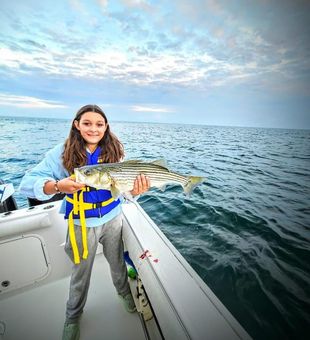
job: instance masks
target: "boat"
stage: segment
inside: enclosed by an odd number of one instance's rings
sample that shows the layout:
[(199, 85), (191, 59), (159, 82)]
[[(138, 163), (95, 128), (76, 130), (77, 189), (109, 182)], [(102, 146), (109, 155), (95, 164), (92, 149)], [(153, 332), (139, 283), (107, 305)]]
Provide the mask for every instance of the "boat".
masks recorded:
[[(143, 209), (138, 202), (134, 201), (123, 204), (123, 239), (129, 272), (136, 274), (128, 278), (137, 309), (137, 313), (129, 313), (125, 311), (113, 285), (108, 264), (99, 246), (97, 250), (87, 302), (80, 323), (82, 340), (109, 339), (113, 340), (166, 339), (220, 340), (251, 339), (249, 335), (156, 225)], [(2, 196), (0, 219), (0, 340), (33, 339), (61, 339), (72, 264), (64, 252), (67, 224), (59, 212), (61, 200), (48, 202), (26, 208), (17, 209), (13, 202), (12, 189), (8, 184), (3, 184), (0, 195), (4, 187), (9, 194)]]

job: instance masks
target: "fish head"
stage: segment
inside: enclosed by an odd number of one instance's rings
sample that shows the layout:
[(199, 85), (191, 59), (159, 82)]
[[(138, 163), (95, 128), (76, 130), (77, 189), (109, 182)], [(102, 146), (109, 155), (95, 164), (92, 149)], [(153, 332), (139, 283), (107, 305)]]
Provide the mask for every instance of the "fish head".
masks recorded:
[(92, 168), (86, 167), (85, 168), (81, 168), (75, 169), (75, 177), (77, 182), (85, 184), (88, 186), (95, 187), (97, 187), (99, 183), (100, 177), (100, 173), (96, 168)]
[(109, 189), (111, 185), (111, 176), (110, 178), (109, 172), (104, 171), (96, 166), (97, 167), (86, 166), (76, 169), (75, 170), (75, 174), (76, 180), (77, 182), (86, 184), (88, 186), (93, 187), (97, 189)]

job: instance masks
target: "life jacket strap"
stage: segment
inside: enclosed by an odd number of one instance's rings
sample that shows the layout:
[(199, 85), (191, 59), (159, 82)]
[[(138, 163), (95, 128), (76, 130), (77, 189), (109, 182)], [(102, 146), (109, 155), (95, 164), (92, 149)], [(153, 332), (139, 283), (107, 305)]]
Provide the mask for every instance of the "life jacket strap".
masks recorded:
[(87, 190), (84, 188), (82, 188), (79, 197), (77, 192), (73, 193), (73, 200), (67, 196), (66, 198), (69, 202), (73, 204), (73, 208), (70, 213), (68, 219), (69, 235), (70, 241), (72, 248), (74, 260), (75, 265), (80, 263), (80, 257), (77, 243), (75, 235), (75, 231), (74, 224), (73, 214), (79, 214), (81, 225), (82, 243), (83, 247), (83, 251), (82, 258), (87, 260), (88, 255), (87, 234), (85, 214), (86, 207), (83, 198), (83, 193)]
[[(113, 197), (105, 201), (98, 203), (91, 203), (83, 202), (83, 206), (84, 210), (91, 210), (95, 208), (98, 208), (106, 206), (113, 202), (115, 200)], [(66, 195), (66, 199), (69, 203), (73, 204), (73, 212), (75, 207), (77, 210), (73, 213), (76, 214), (77, 214), (79, 209), (80, 202), (83, 201), (83, 197), (82, 196), (82, 200), (80, 196), (79, 200), (74, 201), (74, 193), (73, 195), (73, 199), (67, 196)], [(82, 192), (84, 192), (85, 191), (83, 187)]]
[(88, 255), (87, 235), (86, 225), (85, 212), (85, 204), (83, 200), (83, 194), (84, 190), (82, 189), (79, 196), (80, 212), (80, 217), (82, 233), (82, 234), (83, 254), (83, 256), (82, 254), (83, 259), (87, 259)]
[(73, 193), (73, 198), (66, 196), (66, 200), (74, 206), (70, 213), (68, 217), (69, 237), (72, 248), (74, 260), (75, 265), (80, 263), (80, 257), (77, 242), (76, 240), (73, 215), (79, 215), (81, 226), (82, 239), (83, 251), (82, 258), (86, 260), (88, 256), (87, 233), (86, 224), (85, 211), (106, 206), (114, 201), (113, 197), (105, 201), (98, 203), (90, 203), (84, 202), (84, 192), (89, 190), (85, 187), (81, 189), (79, 196), (77, 192)]
[[(68, 219), (69, 237), (73, 253), (74, 261), (75, 264), (79, 264), (80, 263), (80, 259), (79, 252), (76, 240), (75, 233), (73, 216), (74, 210), (74, 202), (73, 204), (73, 208), (70, 213)], [(74, 193), (73, 196), (73, 201), (76, 202), (77, 202), (77, 193)]]

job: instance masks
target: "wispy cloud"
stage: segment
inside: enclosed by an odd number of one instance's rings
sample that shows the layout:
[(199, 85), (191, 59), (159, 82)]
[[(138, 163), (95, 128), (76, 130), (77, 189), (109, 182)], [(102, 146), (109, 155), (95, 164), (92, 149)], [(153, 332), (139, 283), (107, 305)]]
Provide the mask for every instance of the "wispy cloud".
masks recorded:
[(2, 94), (4, 93), (0, 94), (0, 105), (3, 106), (10, 106), (24, 108), (45, 109), (66, 108), (67, 106), (58, 102), (49, 100), (46, 100), (38, 98), (27, 96), (20, 96), (8, 94)]
[(143, 10), (150, 11), (152, 10), (152, 6), (147, 2), (149, 1), (141, 0), (121, 0), (124, 5), (125, 6), (129, 7)]
[[(200, 55), (192, 54), (170, 54), (159, 53), (155, 55), (150, 55), (136, 54), (135, 50), (131, 55), (120, 50), (99, 52), (85, 55), (82, 54), (68, 55), (51, 50), (34, 52), (34, 50), (31, 55), (24, 51), (15, 51), (12, 49), (4, 48), (0, 50), (2, 57), (0, 61), (0, 65), (5, 66), (7, 70), (14, 69), (18, 72), (31, 74), (39, 70), (45, 74), (63, 76), (65, 75), (75, 77), (99, 79), (106, 79), (120, 81), (126, 84), (135, 84), (141, 86), (172, 86), (194, 88), (201, 89), (216, 86), (235, 83), (249, 77), (259, 73), (273, 71), (275, 66), (271, 65), (269, 68), (265, 66), (258, 66), (256, 62), (245, 63), (241, 65), (233, 61), (229, 61), (219, 60), (205, 53)], [(283, 66), (280, 62), (279, 67)]]
[[(72, 77), (82, 79), (109, 80), (146, 87), (151, 86), (158, 89), (183, 87), (192, 90), (205, 90), (213, 87), (238, 85), (247, 82), (251, 85), (251, 78), (264, 75), (272, 83), (275, 78), (283, 79), (293, 73), (298, 77), (296, 65), (305, 60), (304, 54), (296, 52), (295, 45), (283, 45), (276, 32), (268, 35), (269, 29), (259, 23), (259, 15), (252, 14), (254, 24), (248, 23), (243, 11), (240, 15), (237, 7), (225, 2), (220, 5), (215, 0), (203, 1), (194, 1), (190, 5), (185, 1), (172, 1), (169, 6), (151, 5), (145, 0), (123, 0), (115, 7), (107, 0), (97, 0), (97, 4), (108, 14), (103, 16), (102, 12), (94, 14), (94, 8), (78, 0), (69, 0), (69, 6), (87, 21), (88, 25), (82, 30), (82, 23), (70, 17), (67, 25), (61, 24), (55, 27), (35, 25), (39, 28), (32, 36), (27, 35), (18, 41), (12, 36), (0, 51), (1, 55), (0, 65), (6, 74), (19, 73), (32, 75), (37, 72), (58, 77)], [(147, 15), (150, 6), (154, 7), (156, 16)], [(167, 18), (169, 14), (172, 20), (160, 20), (161, 15)], [(28, 32), (33, 25), (28, 25)], [(264, 86), (268, 82), (264, 78)], [(114, 31), (119, 33), (116, 38)], [(252, 13), (248, 7), (247, 12)]]
[(97, 0), (98, 3), (103, 11), (104, 12), (106, 12), (108, 5), (108, 0)]
[(143, 106), (137, 105), (131, 106), (131, 111), (139, 112), (143, 112), (148, 113), (146, 112), (164, 113), (175, 112), (175, 110), (170, 108), (164, 107), (160, 107), (156, 105)]

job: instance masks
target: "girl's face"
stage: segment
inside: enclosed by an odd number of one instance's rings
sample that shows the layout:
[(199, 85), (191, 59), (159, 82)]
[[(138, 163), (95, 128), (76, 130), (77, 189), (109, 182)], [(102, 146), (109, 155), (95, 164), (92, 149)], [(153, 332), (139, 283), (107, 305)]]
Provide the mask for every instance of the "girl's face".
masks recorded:
[(74, 122), (75, 126), (80, 132), (81, 135), (86, 142), (87, 147), (93, 152), (99, 142), (103, 137), (105, 133), (107, 126), (103, 117), (99, 113), (95, 112), (86, 112), (81, 116), (80, 121), (75, 120)]

